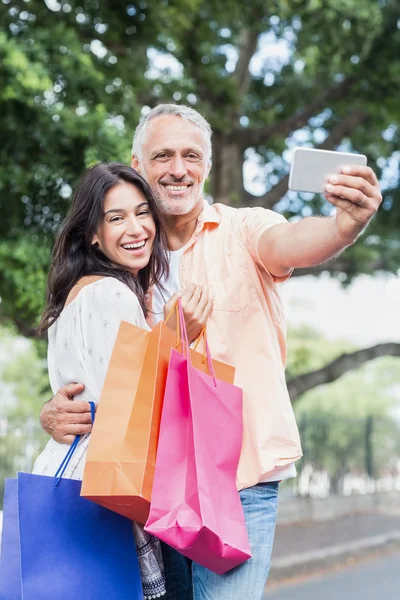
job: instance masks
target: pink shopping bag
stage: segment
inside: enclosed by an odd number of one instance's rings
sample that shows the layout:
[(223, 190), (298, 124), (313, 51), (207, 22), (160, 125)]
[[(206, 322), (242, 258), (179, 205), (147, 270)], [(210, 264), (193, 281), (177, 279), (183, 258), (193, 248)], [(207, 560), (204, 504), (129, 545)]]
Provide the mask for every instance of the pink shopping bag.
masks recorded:
[(180, 322), (186, 349), (184, 356), (172, 348), (169, 363), (160, 431), (150, 512), (145, 529), (189, 558), (219, 574), (226, 572), (250, 558), (251, 554), (241, 502), (236, 486), (236, 473), (241, 450), (243, 426), (242, 415), (242, 390), (234, 385), (216, 379), (206, 340), (205, 340), (210, 376), (192, 367), (182, 309), (179, 303)]

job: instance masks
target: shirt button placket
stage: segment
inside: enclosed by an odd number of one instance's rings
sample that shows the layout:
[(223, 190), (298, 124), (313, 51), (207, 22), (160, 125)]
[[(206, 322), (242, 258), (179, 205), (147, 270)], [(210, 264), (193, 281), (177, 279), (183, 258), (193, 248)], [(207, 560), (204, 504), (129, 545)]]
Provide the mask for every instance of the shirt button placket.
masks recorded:
[(186, 286), (185, 273), (185, 267), (182, 265), (183, 259), (182, 259), (180, 267), (180, 288), (182, 291), (184, 290)]

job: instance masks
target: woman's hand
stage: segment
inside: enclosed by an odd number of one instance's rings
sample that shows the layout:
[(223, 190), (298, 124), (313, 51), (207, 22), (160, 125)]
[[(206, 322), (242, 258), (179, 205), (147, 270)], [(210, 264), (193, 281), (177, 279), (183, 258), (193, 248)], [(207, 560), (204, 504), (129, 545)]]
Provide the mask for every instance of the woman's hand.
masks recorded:
[[(212, 310), (213, 300), (207, 288), (194, 284), (189, 284), (182, 293), (175, 293), (164, 306), (164, 317), (165, 319), (179, 297), (181, 297), (181, 301), (185, 319), (189, 343), (196, 339), (203, 329)], [(176, 330), (176, 314), (172, 314), (167, 323), (168, 327), (174, 331)]]

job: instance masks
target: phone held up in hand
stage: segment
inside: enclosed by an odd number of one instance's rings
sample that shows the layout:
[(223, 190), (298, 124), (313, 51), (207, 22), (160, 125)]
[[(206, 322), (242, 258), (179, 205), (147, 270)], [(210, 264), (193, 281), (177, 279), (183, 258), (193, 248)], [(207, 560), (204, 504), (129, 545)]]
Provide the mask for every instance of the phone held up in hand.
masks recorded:
[(364, 166), (367, 164), (367, 156), (359, 154), (304, 148), (297, 148), (294, 150), (289, 179), (289, 190), (316, 193), (324, 193), (327, 176), (339, 173), (343, 166), (359, 165)]

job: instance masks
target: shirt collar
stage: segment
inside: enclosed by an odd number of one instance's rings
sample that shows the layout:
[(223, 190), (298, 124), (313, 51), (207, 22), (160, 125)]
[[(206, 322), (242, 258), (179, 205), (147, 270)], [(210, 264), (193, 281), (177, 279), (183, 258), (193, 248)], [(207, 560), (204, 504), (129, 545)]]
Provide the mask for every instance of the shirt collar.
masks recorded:
[(204, 198), (203, 200), (203, 210), (199, 216), (197, 221), (196, 232), (197, 233), (201, 231), (206, 223), (210, 223), (219, 224), (220, 222), (220, 216), (218, 212), (214, 206), (209, 204)]

